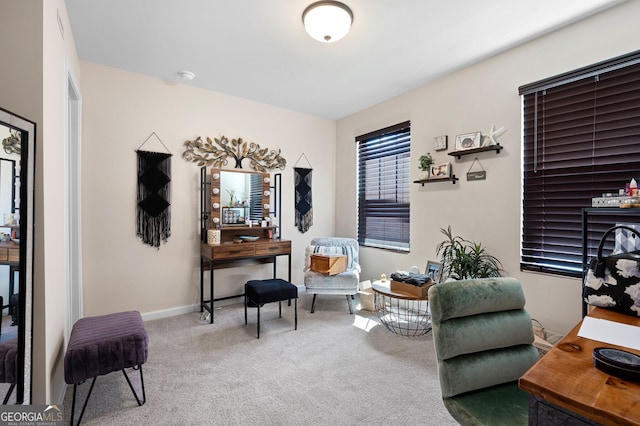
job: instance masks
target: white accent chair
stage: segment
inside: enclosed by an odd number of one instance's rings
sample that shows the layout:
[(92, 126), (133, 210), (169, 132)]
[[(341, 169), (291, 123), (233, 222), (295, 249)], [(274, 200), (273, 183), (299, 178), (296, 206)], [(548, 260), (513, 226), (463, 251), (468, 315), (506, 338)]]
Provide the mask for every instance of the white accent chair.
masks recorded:
[[(307, 293), (313, 294), (311, 313), (314, 313), (316, 300), (318, 294), (323, 294), (336, 295), (334, 294), (346, 295), (350, 314), (353, 314), (353, 309), (351, 303), (353, 296), (358, 293), (358, 286), (360, 278), (361, 267), (358, 262), (359, 244), (355, 239), (338, 237), (318, 237), (313, 238), (305, 253), (305, 274), (304, 281)], [(315, 272), (310, 269), (312, 254), (339, 254), (347, 256), (347, 267), (346, 271), (336, 275), (330, 276)]]

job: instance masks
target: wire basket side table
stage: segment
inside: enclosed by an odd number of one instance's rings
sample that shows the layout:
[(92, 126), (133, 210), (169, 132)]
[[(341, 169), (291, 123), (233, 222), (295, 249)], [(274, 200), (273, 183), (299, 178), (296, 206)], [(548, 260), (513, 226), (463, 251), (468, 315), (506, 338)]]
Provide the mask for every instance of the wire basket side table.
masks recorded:
[(379, 282), (372, 285), (374, 292), (376, 313), (381, 322), (387, 329), (396, 334), (409, 337), (415, 337), (427, 334), (432, 328), (428, 297), (420, 298), (404, 292), (391, 291), (390, 288), (382, 285)]

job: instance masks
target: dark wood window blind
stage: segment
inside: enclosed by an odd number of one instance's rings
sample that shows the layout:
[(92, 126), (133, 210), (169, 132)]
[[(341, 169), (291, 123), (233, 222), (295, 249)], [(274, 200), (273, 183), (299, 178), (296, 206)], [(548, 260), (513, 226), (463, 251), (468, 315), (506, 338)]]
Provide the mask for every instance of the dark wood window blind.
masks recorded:
[[(538, 271), (580, 277), (582, 272), (581, 208), (591, 207), (592, 197), (600, 197), (604, 193), (615, 193), (633, 178), (640, 180), (640, 51), (518, 88), (523, 99), (523, 200), (521, 269)], [(596, 223), (592, 223), (589, 246), (596, 246), (601, 236), (617, 218), (598, 216)]]
[(403, 251), (409, 251), (410, 242), (410, 121), (356, 137), (358, 157), (358, 240), (360, 245)]
[(263, 218), (263, 209), (262, 202), (263, 198), (262, 189), (262, 181), (263, 177), (262, 174), (256, 174), (250, 174), (250, 219), (254, 222), (260, 222)]

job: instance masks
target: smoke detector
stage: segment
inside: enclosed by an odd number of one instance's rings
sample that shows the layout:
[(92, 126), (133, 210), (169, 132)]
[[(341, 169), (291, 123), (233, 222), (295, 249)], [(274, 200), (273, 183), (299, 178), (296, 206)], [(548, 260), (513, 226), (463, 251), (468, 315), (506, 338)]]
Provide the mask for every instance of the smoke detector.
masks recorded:
[(194, 79), (195, 78), (195, 74), (193, 72), (189, 71), (178, 71), (178, 73), (181, 77), (183, 81), (190, 81)]

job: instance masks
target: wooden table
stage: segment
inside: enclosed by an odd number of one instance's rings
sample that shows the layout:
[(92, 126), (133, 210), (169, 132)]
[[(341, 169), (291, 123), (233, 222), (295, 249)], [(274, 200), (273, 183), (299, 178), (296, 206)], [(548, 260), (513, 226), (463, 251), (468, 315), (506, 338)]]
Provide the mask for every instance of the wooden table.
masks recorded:
[[(607, 374), (595, 368), (593, 362), (593, 349), (602, 346), (617, 348), (640, 355), (640, 351), (583, 338), (577, 335), (582, 321), (574, 329), (519, 379), (519, 387), (533, 396), (530, 403), (529, 424), (543, 424), (553, 415), (557, 419), (565, 415), (577, 422), (572, 424), (591, 424), (595, 422), (607, 425), (640, 425), (640, 383), (629, 382)], [(629, 316), (596, 307), (588, 316), (632, 325), (640, 326), (640, 318)], [(582, 417), (575, 419), (574, 413)]]

